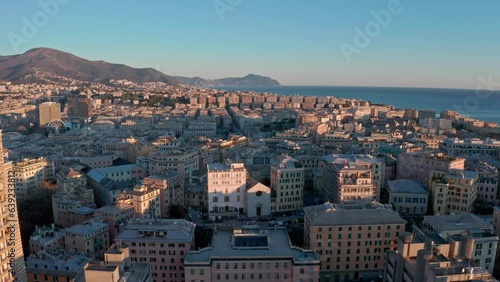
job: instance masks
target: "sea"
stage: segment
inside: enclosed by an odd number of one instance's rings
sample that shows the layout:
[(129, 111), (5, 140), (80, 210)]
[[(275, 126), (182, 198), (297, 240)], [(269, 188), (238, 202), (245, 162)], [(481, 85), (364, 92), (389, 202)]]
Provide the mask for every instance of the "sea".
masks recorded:
[(413, 108), (421, 110), (430, 110), (435, 111), (437, 115), (444, 110), (451, 110), (456, 111), (465, 116), (468, 116), (479, 120), (500, 123), (500, 91), (478, 91), (469, 89), (415, 88), (383, 87), (358, 87), (336, 86), (281, 86), (267, 87), (226, 86), (222, 87), (211, 87), (214, 89), (221, 89), (231, 91), (252, 91), (262, 93), (272, 93), (280, 95), (327, 96), (362, 100), (377, 104), (381, 104), (392, 105), (400, 109)]

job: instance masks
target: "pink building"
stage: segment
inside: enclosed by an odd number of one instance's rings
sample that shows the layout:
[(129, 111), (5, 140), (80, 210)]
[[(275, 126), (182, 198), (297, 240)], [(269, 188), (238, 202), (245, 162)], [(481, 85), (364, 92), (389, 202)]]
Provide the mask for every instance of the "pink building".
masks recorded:
[(320, 260), (316, 252), (303, 250), (291, 245), (286, 229), (259, 230), (257, 225), (248, 229), (229, 231), (218, 231), (214, 236), (212, 246), (198, 251), (190, 251), (186, 258), (184, 265), (186, 281), (202, 282), (221, 281), (250, 281), (254, 280), (267, 281), (275, 281), (314, 282), (319, 281)]
[(175, 205), (184, 205), (184, 194), (185, 178), (184, 174), (176, 172), (169, 172), (161, 175), (155, 175), (147, 177), (143, 180), (143, 185), (148, 186), (155, 188), (160, 189), (160, 202), (161, 218), (170, 218), (170, 208)]
[(82, 200), (76, 195), (63, 192), (59, 192), (52, 196), (52, 203), (53, 211), (54, 223), (63, 227), (69, 227), (80, 223), (93, 218), (93, 215), (95, 211), (95, 205), (93, 202), (89, 202)]
[(74, 249), (94, 259), (101, 259), (104, 257), (104, 253), (110, 245), (109, 242), (109, 230), (108, 225), (93, 219), (71, 227), (64, 230), (65, 234), (64, 242), (66, 248)]
[(131, 262), (147, 263), (151, 264), (152, 277), (154, 282), (171, 281), (185, 281), (183, 265), (185, 259), (189, 251), (194, 248), (195, 232), (195, 224), (184, 220), (175, 219), (132, 219), (126, 226), (124, 231), (115, 238), (115, 244), (126, 244), (130, 246), (130, 256)]
[(121, 232), (125, 229), (125, 225), (127, 221), (134, 217), (135, 210), (133, 205), (130, 200), (121, 199), (114, 205), (110, 205), (102, 207), (96, 210), (94, 216), (97, 217), (103, 218), (103, 222), (107, 223), (109, 228), (109, 240), (111, 244), (115, 237)]

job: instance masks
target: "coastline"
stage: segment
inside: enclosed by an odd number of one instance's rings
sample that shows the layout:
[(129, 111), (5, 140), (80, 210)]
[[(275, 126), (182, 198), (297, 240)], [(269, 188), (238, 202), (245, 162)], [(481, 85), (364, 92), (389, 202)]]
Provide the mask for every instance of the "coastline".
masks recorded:
[[(340, 86), (287, 86), (265, 87), (261, 86), (257, 87), (249, 86), (227, 86), (223, 87), (208, 87), (211, 89), (232, 91), (246, 93), (259, 93), (274, 94), (282, 96), (295, 96), (293, 95), (322, 97), (326, 96), (367, 101), (371, 104), (380, 104), (391, 105), (399, 109), (404, 109), (409, 108), (421, 110), (430, 110), (435, 111), (438, 115), (441, 111), (450, 110), (455, 111), (459, 105), (467, 102), (469, 97), (476, 95), (476, 90), (468, 89), (424, 88), (382, 87)], [(482, 101), (474, 111), (464, 112), (458, 112), (462, 115), (484, 121), (500, 123), (500, 109), (495, 105), (500, 105), (500, 91), (494, 91), (488, 100)]]

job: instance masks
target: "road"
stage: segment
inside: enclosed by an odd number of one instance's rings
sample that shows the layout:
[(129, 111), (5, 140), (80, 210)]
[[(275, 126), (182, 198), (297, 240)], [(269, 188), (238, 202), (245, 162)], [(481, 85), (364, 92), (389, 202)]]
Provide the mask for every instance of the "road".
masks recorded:
[[(199, 214), (199, 210), (195, 208), (190, 206), (188, 209), (189, 215), (194, 223), (198, 226), (209, 228), (216, 227), (236, 227), (249, 224), (256, 225), (260, 225), (262, 229), (267, 229), (270, 221), (254, 221), (250, 220), (246, 221), (240, 221), (236, 219), (229, 219), (222, 222), (214, 223), (207, 223), (202, 220)], [(303, 219), (303, 215), (299, 215), (287, 216), (279, 216), (273, 221), (280, 221), (285, 222), (289, 220), (293, 222), (297, 219)]]

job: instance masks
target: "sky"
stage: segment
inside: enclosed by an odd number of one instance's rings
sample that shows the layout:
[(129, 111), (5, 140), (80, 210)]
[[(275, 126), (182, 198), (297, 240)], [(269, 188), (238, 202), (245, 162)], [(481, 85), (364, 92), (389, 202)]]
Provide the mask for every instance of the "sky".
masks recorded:
[(399, 86), (410, 87), (466, 88), (475, 89), (479, 82), (478, 77), (491, 75), (500, 82), (500, 0), (473, 1), (459, 0), (24, 0), (0, 0), (0, 55), (10, 55), (24, 52), (34, 47), (49, 47), (68, 52), (87, 59), (121, 63), (136, 67), (152, 67), (170, 75), (211, 78), (242, 76), (251, 73), (270, 76), (285, 85)]

